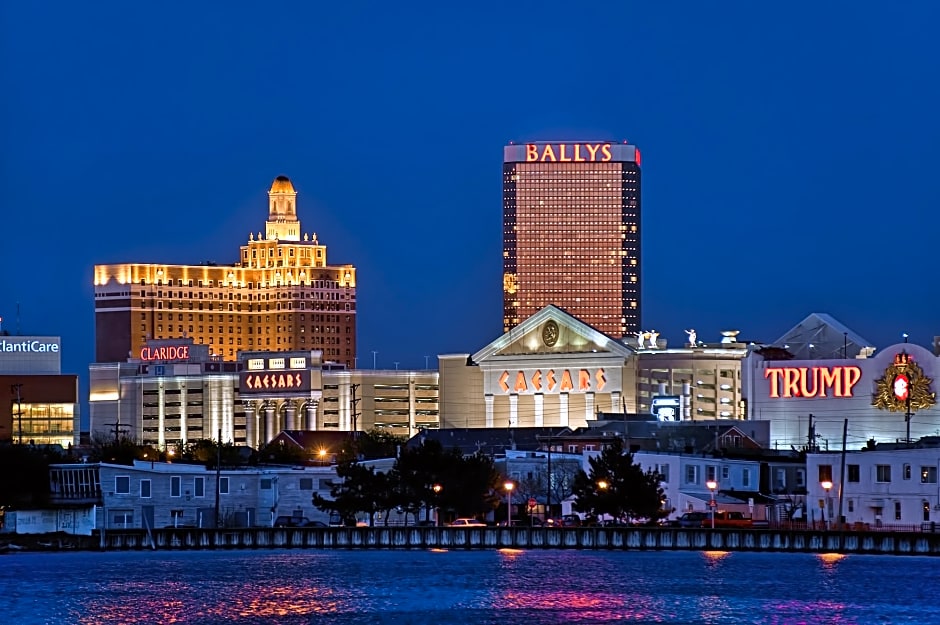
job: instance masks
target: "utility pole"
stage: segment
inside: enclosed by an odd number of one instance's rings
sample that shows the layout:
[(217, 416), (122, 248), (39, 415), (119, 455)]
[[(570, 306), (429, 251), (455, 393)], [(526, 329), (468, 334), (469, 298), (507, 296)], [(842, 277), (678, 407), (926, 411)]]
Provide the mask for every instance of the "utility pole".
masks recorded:
[(352, 429), (354, 433), (354, 436), (357, 436), (358, 428), (358, 422), (359, 412), (357, 411), (358, 403), (360, 399), (356, 397), (357, 390), (361, 384), (350, 384), (351, 391), (350, 406), (352, 422)]
[(811, 413), (807, 416), (809, 417), (808, 426), (808, 440), (807, 451), (810, 453), (814, 453), (816, 450), (816, 443), (815, 428), (813, 424), (813, 420), (814, 416)]
[(130, 426), (122, 424), (119, 421), (114, 423), (109, 423), (103, 424), (107, 426), (113, 427), (114, 439), (115, 444), (119, 443), (120, 436), (122, 433), (122, 429), (128, 429)]
[(11, 385), (11, 391), (15, 396), (15, 401), (17, 408), (15, 415), (18, 417), (19, 444), (23, 445), (22, 407), (21, 405), (22, 401), (21, 391), (22, 389), (22, 383), (16, 383)]
[(846, 461), (846, 453), (847, 431), (848, 420), (847, 417), (844, 421), (842, 441), (842, 448), (840, 466), (840, 478), (838, 498), (838, 518), (837, 520), (839, 529), (843, 529), (843, 506), (844, 492)]

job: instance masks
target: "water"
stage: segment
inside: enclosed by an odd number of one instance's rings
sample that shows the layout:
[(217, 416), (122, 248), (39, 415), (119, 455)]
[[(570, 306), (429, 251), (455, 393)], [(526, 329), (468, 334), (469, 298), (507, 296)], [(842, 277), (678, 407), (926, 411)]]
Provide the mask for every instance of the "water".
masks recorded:
[(940, 623), (940, 608), (935, 595), (940, 586), (940, 560), (927, 557), (704, 552), (482, 551), (274, 551), (194, 552), (22, 553), (0, 556), (0, 611), (5, 625), (58, 624), (99, 625), (176, 624), (307, 624), (438, 623), (532, 625), (565, 623), (848, 624)]

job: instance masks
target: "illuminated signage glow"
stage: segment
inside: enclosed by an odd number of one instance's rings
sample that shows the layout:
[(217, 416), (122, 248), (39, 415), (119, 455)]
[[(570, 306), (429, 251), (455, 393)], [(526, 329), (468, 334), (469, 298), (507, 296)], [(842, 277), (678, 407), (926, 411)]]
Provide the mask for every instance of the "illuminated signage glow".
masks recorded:
[(907, 375), (900, 373), (895, 376), (892, 387), (895, 398), (899, 401), (906, 402), (910, 396), (910, 380)]
[(49, 352), (56, 353), (60, 352), (58, 343), (45, 343), (37, 340), (29, 341), (9, 341), (5, 339), (0, 339), (0, 352), (15, 352), (38, 353), (45, 353)]
[(264, 359), (249, 359), (247, 362), (247, 370), (264, 370)]
[(161, 361), (188, 360), (190, 356), (189, 350), (191, 346), (185, 345), (180, 346), (145, 347), (141, 348), (139, 355), (140, 360), (145, 361)]
[(526, 144), (526, 162), (606, 162), (612, 160), (611, 143), (585, 144), (578, 143), (570, 144), (560, 143), (562, 144)]
[(828, 390), (833, 397), (853, 397), (853, 390), (861, 377), (861, 367), (853, 366), (817, 367), (772, 367), (765, 370), (764, 377), (770, 380), (770, 398), (825, 398)]
[[(607, 385), (607, 379), (604, 369), (597, 369), (592, 376), (590, 371), (586, 369), (577, 370), (577, 388), (570, 370), (564, 370), (557, 372), (553, 369), (549, 369), (543, 374), (542, 370), (537, 370), (528, 377), (524, 371), (517, 371), (513, 376), (507, 371), (503, 371), (498, 378), (498, 383), (503, 392), (523, 393), (529, 391), (536, 392), (557, 390), (563, 392), (577, 390), (582, 392), (591, 390), (600, 391)], [(509, 383), (510, 377), (513, 377), (512, 387)], [(592, 389), (592, 380), (594, 384)]]
[(309, 391), (311, 382), (307, 371), (296, 371), (292, 372), (282, 371), (274, 372), (244, 372), (240, 374), (240, 391), (246, 394), (270, 392), (281, 393), (288, 391)]

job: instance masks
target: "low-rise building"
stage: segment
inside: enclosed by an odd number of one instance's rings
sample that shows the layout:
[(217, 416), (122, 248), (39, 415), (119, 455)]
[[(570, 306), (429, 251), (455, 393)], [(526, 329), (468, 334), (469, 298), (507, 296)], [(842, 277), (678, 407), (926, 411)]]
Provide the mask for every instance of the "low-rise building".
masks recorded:
[(846, 452), (844, 478), (842, 468), (843, 458), (841, 453), (813, 453), (807, 455), (807, 466), (809, 495), (806, 516), (808, 522), (836, 523), (843, 516), (845, 524), (878, 527), (894, 525), (920, 527), (924, 524), (940, 524), (940, 485), (937, 480), (940, 469), (940, 440), (933, 436), (913, 445), (873, 445), (870, 449)]
[(133, 466), (104, 463), (86, 464), (59, 464), (50, 466), (51, 504), (62, 509), (71, 508), (83, 515), (91, 511), (94, 529), (127, 528), (148, 529), (181, 526), (204, 527), (271, 527), (278, 516), (295, 516), (328, 522), (328, 513), (313, 507), (312, 496), (315, 492), (328, 497), (336, 476), (335, 466), (243, 468), (214, 470), (201, 465), (135, 461)]

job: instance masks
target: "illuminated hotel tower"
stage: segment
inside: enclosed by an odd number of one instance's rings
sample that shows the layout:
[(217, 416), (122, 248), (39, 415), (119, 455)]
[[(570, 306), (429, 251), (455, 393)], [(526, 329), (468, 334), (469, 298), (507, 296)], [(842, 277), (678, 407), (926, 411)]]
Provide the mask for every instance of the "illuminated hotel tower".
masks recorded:
[(504, 331), (508, 331), (549, 304), (557, 306), (607, 335), (618, 338), (640, 331), (640, 152), (634, 145), (603, 142), (569, 143), (536, 143), (504, 146), (503, 175), (503, 255)]
[(269, 212), (264, 233), (250, 234), (246, 245), (240, 247), (239, 262), (229, 265), (108, 264), (95, 266), (96, 362), (120, 362), (137, 356), (147, 340), (192, 337), (196, 343), (208, 345), (212, 356), (233, 362), (239, 350), (266, 351), (322, 350), (324, 362), (336, 362), (354, 368), (356, 349), (356, 271), (352, 265), (328, 266), (326, 246), (319, 242), (316, 234), (302, 234), (296, 211), (297, 193), (288, 177), (277, 176), (269, 192)]

